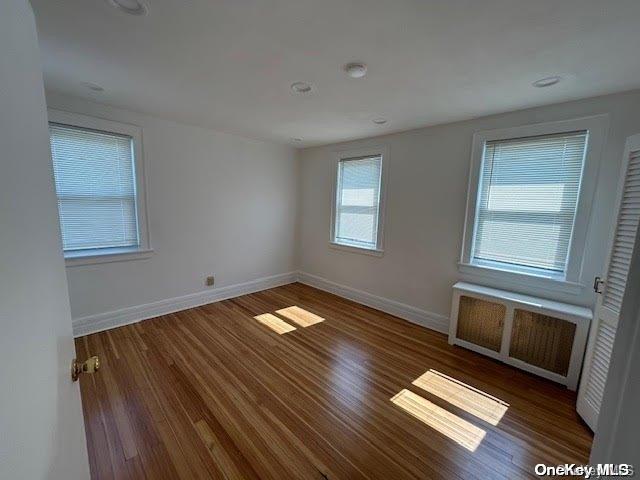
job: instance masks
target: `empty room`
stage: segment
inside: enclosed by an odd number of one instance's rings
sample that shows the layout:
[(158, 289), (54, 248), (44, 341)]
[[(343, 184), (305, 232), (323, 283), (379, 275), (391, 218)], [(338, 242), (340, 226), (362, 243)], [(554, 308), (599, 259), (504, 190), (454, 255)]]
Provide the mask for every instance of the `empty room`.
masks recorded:
[(636, 0), (447, 0), (0, 0), (0, 476), (1, 480), (210, 479), (501, 479), (633, 477), (640, 466), (640, 3)]

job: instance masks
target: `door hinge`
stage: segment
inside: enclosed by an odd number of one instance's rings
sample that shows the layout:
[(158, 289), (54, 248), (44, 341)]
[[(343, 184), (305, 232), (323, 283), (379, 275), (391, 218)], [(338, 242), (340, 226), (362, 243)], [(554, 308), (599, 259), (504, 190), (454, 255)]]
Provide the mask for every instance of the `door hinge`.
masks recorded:
[(92, 356), (84, 362), (80, 363), (74, 358), (72, 362), (71, 373), (72, 381), (76, 382), (81, 374), (92, 374), (96, 372), (100, 369), (100, 361), (98, 356)]
[(605, 282), (601, 277), (597, 276), (596, 276), (594, 280), (593, 288), (596, 293), (601, 294), (602, 294), (603, 290), (603, 285), (604, 287)]

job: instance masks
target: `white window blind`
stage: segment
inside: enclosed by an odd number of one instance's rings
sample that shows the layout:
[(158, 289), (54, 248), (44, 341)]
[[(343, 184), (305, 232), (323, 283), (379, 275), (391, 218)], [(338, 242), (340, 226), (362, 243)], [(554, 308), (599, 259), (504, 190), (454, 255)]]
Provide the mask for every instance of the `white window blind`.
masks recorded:
[(342, 244), (371, 249), (376, 249), (378, 245), (378, 232), (382, 161), (382, 156), (366, 156), (368, 157), (343, 159), (338, 162), (338, 170), (334, 242)]
[(506, 267), (522, 267), (545, 270), (548, 274), (561, 276), (565, 273), (576, 213), (587, 141), (587, 131), (506, 140), (490, 141), (485, 144), (480, 180), (476, 222), (472, 256), (475, 263), (497, 262)]
[(63, 249), (67, 251), (135, 246), (139, 245), (136, 210), (136, 198), (133, 141), (129, 136), (52, 123), (50, 127), (51, 148), (62, 235)]

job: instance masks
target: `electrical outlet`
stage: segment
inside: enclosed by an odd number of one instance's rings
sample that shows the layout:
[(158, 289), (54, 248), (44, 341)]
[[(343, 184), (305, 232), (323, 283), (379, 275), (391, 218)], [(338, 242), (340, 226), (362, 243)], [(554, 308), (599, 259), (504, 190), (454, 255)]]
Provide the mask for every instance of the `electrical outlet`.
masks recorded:
[(214, 284), (214, 276), (207, 276), (205, 280), (205, 285), (208, 286), (213, 286)]

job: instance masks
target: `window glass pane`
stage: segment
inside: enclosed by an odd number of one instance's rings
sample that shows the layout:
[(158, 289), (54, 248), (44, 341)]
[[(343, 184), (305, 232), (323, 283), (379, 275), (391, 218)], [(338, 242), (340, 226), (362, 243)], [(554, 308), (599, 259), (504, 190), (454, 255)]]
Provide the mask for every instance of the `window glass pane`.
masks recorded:
[(131, 137), (50, 123), (50, 134), (55, 184), (58, 202), (64, 251), (90, 249), (135, 246), (139, 245), (136, 212), (133, 143)]
[(574, 132), (565, 134), (487, 142), (483, 156), (473, 251), (473, 261), (498, 262), (507, 265), (536, 268), (558, 274), (565, 273), (577, 205), (587, 140), (587, 132)]
[(381, 156), (370, 157), (351, 159), (344, 159), (339, 162), (337, 198), (336, 197), (335, 242), (368, 248), (377, 248), (377, 237), (379, 210), (381, 171)]

